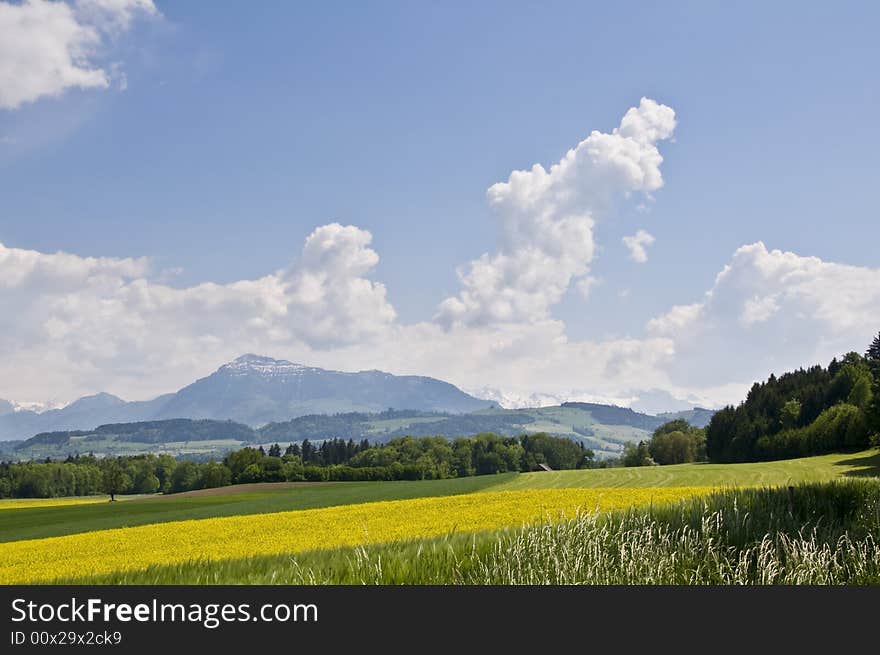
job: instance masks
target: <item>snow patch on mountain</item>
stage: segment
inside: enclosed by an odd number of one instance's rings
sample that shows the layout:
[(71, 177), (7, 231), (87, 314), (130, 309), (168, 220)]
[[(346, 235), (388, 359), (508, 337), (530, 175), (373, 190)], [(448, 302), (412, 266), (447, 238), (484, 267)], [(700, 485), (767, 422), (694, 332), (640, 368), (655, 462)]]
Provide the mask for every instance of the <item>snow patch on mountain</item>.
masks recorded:
[(320, 370), (284, 360), (278, 360), (268, 357), (251, 354), (246, 354), (220, 367), (217, 371), (240, 376), (256, 374), (267, 377), (288, 376), (300, 376), (309, 371), (316, 372)]
[(0, 399), (0, 415), (12, 413), (29, 412), (39, 414), (52, 410), (60, 409), (68, 405), (67, 403), (54, 400), (46, 401), (22, 401), (6, 400)]

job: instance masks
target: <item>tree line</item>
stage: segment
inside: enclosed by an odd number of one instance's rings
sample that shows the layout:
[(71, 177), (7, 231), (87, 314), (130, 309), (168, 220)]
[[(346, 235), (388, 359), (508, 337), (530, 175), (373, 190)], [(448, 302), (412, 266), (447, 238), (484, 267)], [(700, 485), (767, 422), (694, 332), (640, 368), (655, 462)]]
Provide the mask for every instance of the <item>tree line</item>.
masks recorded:
[(707, 458), (716, 462), (741, 462), (800, 457), (877, 445), (880, 431), (880, 335), (877, 335), (864, 355), (851, 351), (840, 359), (834, 358), (827, 367), (816, 366), (787, 373), (778, 377), (772, 374), (766, 382), (754, 384), (743, 402), (738, 406), (725, 407), (713, 416), (706, 433)]
[(99, 458), (92, 455), (69, 456), (64, 461), (20, 462), (0, 462), (0, 497), (25, 498), (72, 496), (132, 494), (172, 493), (253, 482), (407, 480), (438, 479), (534, 470), (541, 464), (557, 469), (589, 468), (596, 465), (594, 453), (579, 442), (544, 434), (505, 437), (492, 433), (483, 433), (470, 438), (421, 437), (400, 437), (381, 444), (335, 438), (314, 444), (307, 439), (284, 447), (276, 443), (269, 447), (246, 447), (229, 453), (220, 461), (179, 460), (167, 454), (154, 454)]

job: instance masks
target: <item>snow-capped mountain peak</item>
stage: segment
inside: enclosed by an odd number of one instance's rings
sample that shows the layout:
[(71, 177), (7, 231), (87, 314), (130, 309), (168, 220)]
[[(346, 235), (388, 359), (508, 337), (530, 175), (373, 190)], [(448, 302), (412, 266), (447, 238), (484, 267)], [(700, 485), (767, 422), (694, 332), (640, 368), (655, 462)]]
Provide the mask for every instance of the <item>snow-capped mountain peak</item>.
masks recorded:
[(256, 374), (264, 376), (288, 376), (301, 374), (310, 368), (296, 363), (253, 354), (245, 354), (220, 367), (217, 371), (235, 375), (249, 375)]

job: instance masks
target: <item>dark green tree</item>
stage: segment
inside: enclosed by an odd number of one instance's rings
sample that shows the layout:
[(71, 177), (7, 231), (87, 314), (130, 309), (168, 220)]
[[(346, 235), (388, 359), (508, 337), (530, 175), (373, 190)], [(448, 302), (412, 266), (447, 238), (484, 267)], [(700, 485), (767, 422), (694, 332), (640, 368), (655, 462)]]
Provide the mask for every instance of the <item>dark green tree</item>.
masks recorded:
[(131, 480), (125, 472), (119, 462), (115, 460), (105, 465), (103, 472), (101, 487), (103, 492), (109, 494), (111, 502), (116, 501), (115, 496), (127, 490), (131, 483)]
[(680, 431), (673, 431), (655, 435), (649, 443), (649, 451), (652, 459), (658, 464), (662, 465), (686, 463), (696, 461), (696, 444), (694, 439), (687, 433)]
[(655, 463), (650, 454), (648, 442), (640, 441), (637, 445), (630, 442), (625, 445), (623, 454), (621, 458), (621, 463), (626, 467), (634, 467), (655, 465)]
[(199, 488), (199, 482), (200, 478), (198, 465), (190, 461), (183, 461), (178, 464), (171, 476), (171, 485), (170, 492), (175, 493), (193, 490)]
[(200, 481), (198, 486), (202, 488), (215, 488), (230, 485), (232, 481), (231, 471), (225, 465), (215, 462), (210, 462), (202, 466), (200, 474)]
[(868, 348), (865, 355), (865, 359), (871, 362), (880, 363), (880, 334), (879, 332)]
[(783, 406), (780, 417), (781, 424), (783, 429), (792, 429), (798, 426), (798, 423), (801, 411), (801, 404), (797, 399), (793, 399), (786, 402)]
[(867, 350), (865, 357), (872, 376), (872, 390), (871, 397), (866, 410), (868, 428), (873, 435), (873, 443), (880, 441), (880, 333), (878, 333)]

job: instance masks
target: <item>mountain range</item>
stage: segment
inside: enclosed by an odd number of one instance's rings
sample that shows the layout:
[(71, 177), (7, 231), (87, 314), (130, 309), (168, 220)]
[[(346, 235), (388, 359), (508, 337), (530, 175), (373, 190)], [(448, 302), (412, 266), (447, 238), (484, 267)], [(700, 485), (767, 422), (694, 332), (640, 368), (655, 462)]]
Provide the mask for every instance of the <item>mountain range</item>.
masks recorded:
[(332, 371), (251, 354), (246, 354), (222, 366), (213, 373), (179, 390), (148, 401), (126, 401), (111, 394), (102, 393), (82, 398), (60, 409), (37, 412), (19, 409), (9, 401), (0, 400), (0, 440), (25, 439), (37, 433), (70, 430), (91, 430), (101, 425), (178, 418), (232, 420), (254, 427), (310, 414), (332, 414), (348, 412), (379, 412), (390, 408), (449, 413), (465, 413), (497, 406), (495, 402), (475, 398), (447, 382), (423, 376), (398, 376), (375, 370), (355, 372)]
[[(101, 426), (180, 419), (231, 421), (260, 430), (265, 438), (320, 438), (340, 430), (340, 421), (347, 425), (344, 431), (376, 437), (405, 433), (463, 435), (490, 429), (506, 435), (536, 429), (594, 439), (617, 434), (613, 431), (596, 432), (595, 426), (623, 426), (634, 431), (619, 435), (625, 439), (640, 438), (668, 419), (684, 418), (697, 427), (706, 425), (714, 412), (698, 408), (653, 416), (621, 407), (591, 403), (566, 403), (530, 410), (503, 410), (496, 401), (477, 398), (446, 382), (423, 376), (398, 376), (380, 371), (343, 372), (321, 369), (248, 353), (220, 367), (213, 373), (177, 391), (146, 401), (127, 401), (106, 392), (81, 398), (62, 408), (36, 412), (0, 399), (0, 440), (25, 440), (37, 434), (67, 431), (91, 431)], [(407, 411), (414, 415), (387, 415), (390, 409)], [(609, 444), (593, 443), (592, 447), (603, 448)]]

